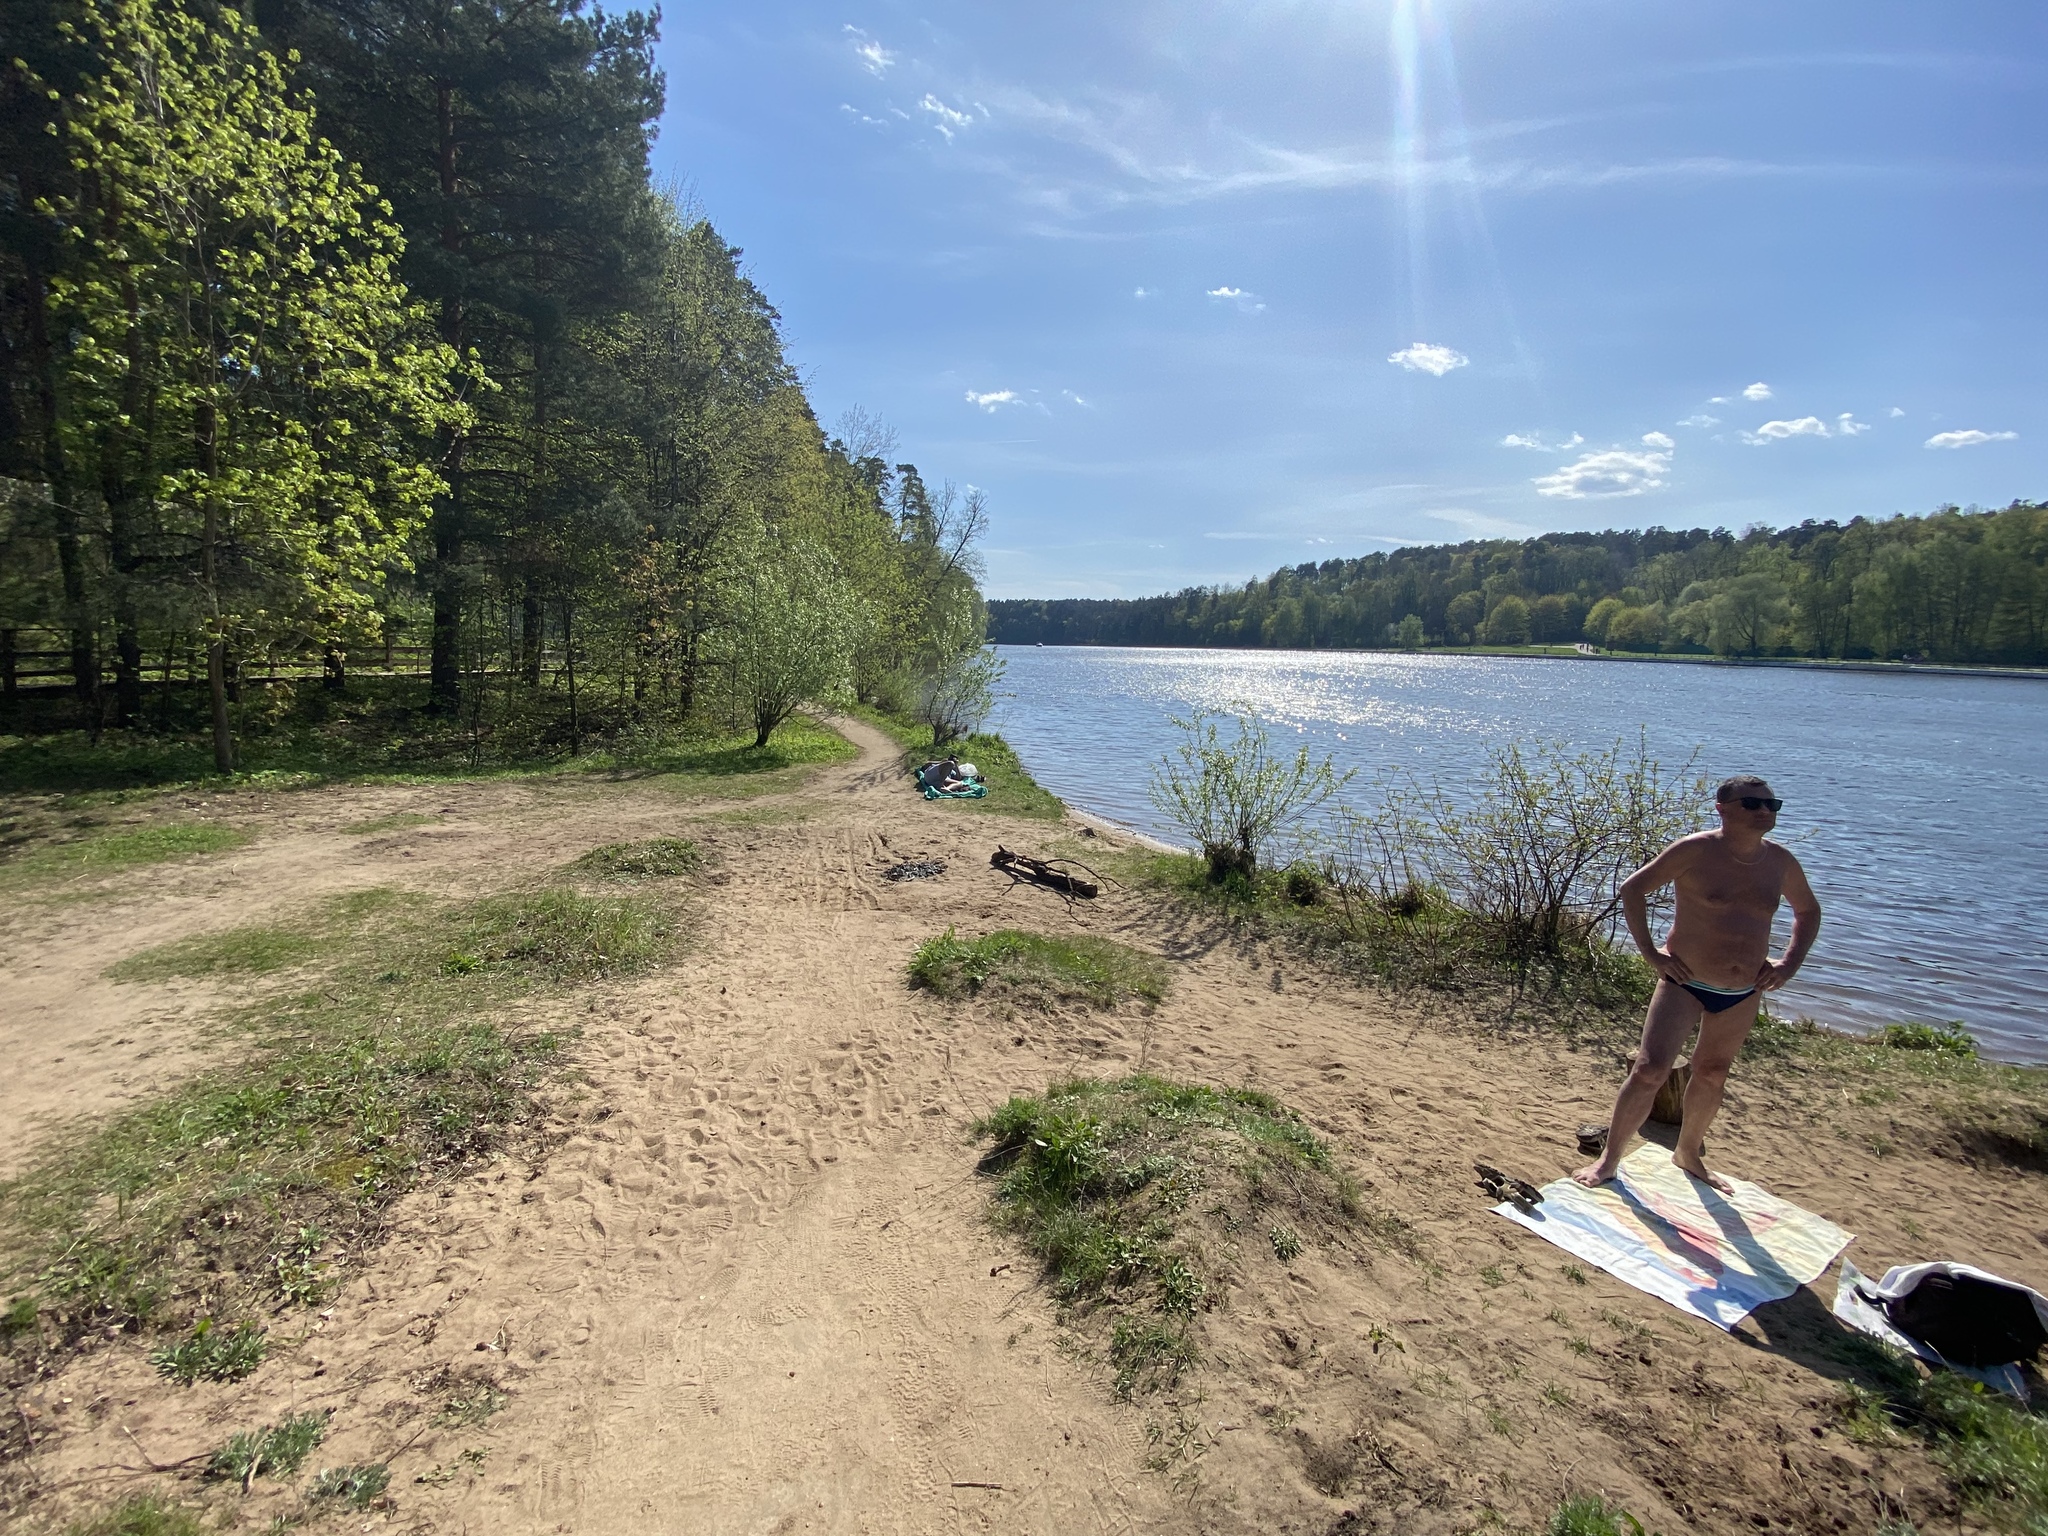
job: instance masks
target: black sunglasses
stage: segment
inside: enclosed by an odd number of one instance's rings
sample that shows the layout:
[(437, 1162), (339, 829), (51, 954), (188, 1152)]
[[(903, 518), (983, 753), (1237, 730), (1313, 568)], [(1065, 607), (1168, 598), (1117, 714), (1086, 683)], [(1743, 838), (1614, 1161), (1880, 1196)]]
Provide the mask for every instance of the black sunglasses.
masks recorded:
[(1739, 796), (1737, 801), (1744, 810), (1753, 812), (1763, 808), (1774, 814), (1781, 810), (1784, 803), (1781, 799), (1752, 796)]

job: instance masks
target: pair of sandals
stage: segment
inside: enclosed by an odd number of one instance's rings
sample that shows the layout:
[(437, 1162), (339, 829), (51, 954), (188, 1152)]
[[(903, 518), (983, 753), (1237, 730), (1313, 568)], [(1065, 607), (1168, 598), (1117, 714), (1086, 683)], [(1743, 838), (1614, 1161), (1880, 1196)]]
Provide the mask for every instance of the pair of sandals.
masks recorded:
[(1541, 1203), (1544, 1197), (1538, 1188), (1524, 1180), (1510, 1176), (1484, 1163), (1475, 1162), (1476, 1185), (1495, 1200), (1510, 1202), (1525, 1210), (1530, 1209)]

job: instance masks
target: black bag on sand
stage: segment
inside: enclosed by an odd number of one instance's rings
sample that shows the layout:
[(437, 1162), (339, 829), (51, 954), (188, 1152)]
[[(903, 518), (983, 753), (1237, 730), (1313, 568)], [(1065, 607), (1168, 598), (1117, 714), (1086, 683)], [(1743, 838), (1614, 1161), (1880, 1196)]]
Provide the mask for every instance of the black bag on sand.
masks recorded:
[(1886, 1318), (1894, 1327), (1934, 1347), (1951, 1363), (1978, 1369), (2029, 1360), (2048, 1340), (2031, 1291), (1976, 1274), (1934, 1272), (1922, 1275), (1910, 1290), (1899, 1296), (1879, 1298)]

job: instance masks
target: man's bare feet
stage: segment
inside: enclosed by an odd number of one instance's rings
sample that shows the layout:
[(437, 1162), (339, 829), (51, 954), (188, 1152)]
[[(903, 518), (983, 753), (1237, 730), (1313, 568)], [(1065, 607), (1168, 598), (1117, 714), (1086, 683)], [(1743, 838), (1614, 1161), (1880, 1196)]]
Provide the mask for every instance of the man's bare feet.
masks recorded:
[(1678, 1150), (1673, 1153), (1673, 1163), (1683, 1171), (1693, 1177), (1704, 1181), (1721, 1193), (1731, 1195), (1735, 1192), (1732, 1182), (1726, 1177), (1707, 1168), (1702, 1157), (1698, 1154)]
[(1613, 1179), (1618, 1171), (1617, 1167), (1607, 1166), (1604, 1161), (1596, 1161), (1572, 1173), (1571, 1178), (1576, 1182), (1588, 1188), (1594, 1188)]

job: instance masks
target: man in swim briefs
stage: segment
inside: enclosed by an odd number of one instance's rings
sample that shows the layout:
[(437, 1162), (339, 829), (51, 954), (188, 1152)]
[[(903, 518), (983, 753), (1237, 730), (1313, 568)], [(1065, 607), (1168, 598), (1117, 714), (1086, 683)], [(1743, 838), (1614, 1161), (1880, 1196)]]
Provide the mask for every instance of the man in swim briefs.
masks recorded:
[[(1589, 1188), (1612, 1179), (1695, 1024), (1699, 1027), (1674, 1163), (1727, 1193), (1732, 1186), (1703, 1163), (1703, 1140), (1722, 1102), (1728, 1072), (1755, 1019), (1763, 993), (1783, 986), (1795, 973), (1817, 937), (1822, 911), (1797, 860), (1784, 847), (1766, 840), (1782, 804), (1762, 778), (1744, 775), (1726, 779), (1715, 792), (1721, 827), (1677, 840), (1625, 881), (1619, 891), (1630, 934), (1659, 979), (1649, 1006), (1639, 1053), (1618, 1094), (1601, 1158), (1572, 1175)], [(1658, 947), (1648, 921), (1647, 896), (1669, 884), (1675, 887), (1675, 915), (1665, 943)], [(1769, 958), (1770, 925), (1782, 899), (1793, 911), (1792, 937), (1782, 958)]]

